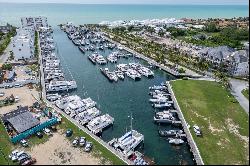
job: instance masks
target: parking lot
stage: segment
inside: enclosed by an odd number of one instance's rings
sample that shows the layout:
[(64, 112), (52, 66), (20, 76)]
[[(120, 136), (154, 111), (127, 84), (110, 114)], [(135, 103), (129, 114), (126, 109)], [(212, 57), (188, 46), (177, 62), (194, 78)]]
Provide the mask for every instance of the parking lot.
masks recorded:
[(97, 165), (101, 163), (98, 159), (91, 155), (91, 153), (84, 152), (83, 148), (77, 147), (73, 147), (71, 142), (65, 137), (64, 133), (58, 131), (57, 133), (53, 133), (53, 136), (49, 138), (49, 141), (48, 141), (43, 144), (35, 145), (33, 148), (32, 146), (31, 150), (27, 152), (38, 161), (35, 163), (38, 165), (50, 165), (48, 164), (57, 165)]
[(0, 100), (4, 100), (6, 97), (10, 97), (13, 94), (15, 98), (17, 96), (20, 100), (14, 104), (9, 106), (2, 107), (0, 111), (1, 116), (2, 115), (10, 112), (18, 108), (16, 107), (20, 105), (25, 106), (32, 106), (36, 101), (36, 99), (32, 96), (35, 96), (38, 100), (39, 96), (39, 95), (36, 89), (30, 89), (26, 86), (18, 88), (3, 89), (0, 89), (0, 92), (4, 92), (6, 94), (2, 97), (0, 97)]

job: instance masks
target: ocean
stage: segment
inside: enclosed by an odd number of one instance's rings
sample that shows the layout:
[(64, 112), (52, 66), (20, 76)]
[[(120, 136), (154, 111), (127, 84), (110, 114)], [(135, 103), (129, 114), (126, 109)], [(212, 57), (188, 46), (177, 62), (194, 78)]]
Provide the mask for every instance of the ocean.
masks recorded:
[(31, 16), (45, 16), (48, 18), (50, 25), (55, 26), (61, 23), (64, 23), (68, 21), (72, 22), (75, 24), (98, 23), (105, 20), (111, 21), (118, 20), (144, 19), (163, 18), (228, 18), (249, 16), (248, 6), (241, 5), (237, 6), (233, 5), (97, 5), (75, 4), (24, 4), (0, 3), (0, 25), (7, 23), (7, 22), (16, 26), (20, 26), (20, 17)]

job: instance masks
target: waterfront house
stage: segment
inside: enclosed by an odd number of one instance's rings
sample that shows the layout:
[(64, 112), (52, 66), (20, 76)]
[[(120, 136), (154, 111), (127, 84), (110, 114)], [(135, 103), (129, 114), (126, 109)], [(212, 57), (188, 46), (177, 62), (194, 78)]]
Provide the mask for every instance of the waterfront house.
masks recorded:
[(238, 76), (245, 77), (249, 75), (249, 62), (248, 51), (244, 50), (239, 50), (241, 51), (237, 51), (232, 54), (231, 59), (233, 65), (232, 66), (231, 74), (234, 76)]
[(212, 62), (213, 64), (218, 65), (223, 62), (223, 63), (227, 63), (230, 57), (230, 55), (232, 55), (235, 50), (234, 49), (227, 46), (220, 46), (218, 47), (206, 47), (202, 49), (199, 51), (199, 55), (202, 56), (199, 58), (204, 58), (208, 61)]

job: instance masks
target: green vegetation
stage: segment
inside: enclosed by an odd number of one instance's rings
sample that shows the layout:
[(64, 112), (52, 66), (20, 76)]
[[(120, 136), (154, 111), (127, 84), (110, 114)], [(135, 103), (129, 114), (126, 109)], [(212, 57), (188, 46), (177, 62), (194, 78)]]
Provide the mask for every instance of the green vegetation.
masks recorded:
[[(222, 46), (226, 45), (235, 48), (241, 49), (243, 46), (242, 41), (248, 41), (249, 39), (249, 33), (248, 29), (244, 29), (235, 27), (228, 27), (221, 29), (217, 28), (215, 24), (213, 23), (209, 23), (202, 29), (192, 29), (184, 30), (172, 27), (165, 29), (170, 32), (171, 32), (171, 35), (176, 38), (183, 40), (189, 43), (194, 43), (192, 44), (207, 46), (211, 47)], [(200, 35), (199, 39), (195, 39), (194, 36), (196, 35)]]
[(14, 60), (14, 52), (12, 51), (10, 51), (10, 55), (9, 59), (12, 60)]
[(180, 68), (178, 72), (181, 73), (185, 73), (187, 71), (185, 69), (181, 68)]
[(37, 31), (35, 32), (35, 36), (34, 47), (35, 45), (34, 57), (38, 58), (39, 54), (39, 48), (38, 39), (38, 35), (39, 35)]
[[(222, 165), (233, 164), (244, 165), (249, 163), (249, 146), (248, 142), (249, 132), (249, 119), (247, 115), (238, 103), (232, 102), (233, 96), (231, 96), (230, 92), (221, 87), (221, 85), (215, 82), (191, 80), (180, 80), (171, 82), (174, 92), (187, 122), (191, 126), (191, 132), (196, 143), (200, 151), (202, 157), (205, 164), (218, 165), (216, 164)], [(196, 123), (201, 128), (203, 135), (202, 137), (197, 137), (192, 128)]]
[(248, 100), (249, 98), (249, 89), (246, 89), (242, 91), (242, 93)]
[[(96, 141), (91, 137), (76, 126), (64, 117), (62, 119), (62, 123), (59, 127), (64, 130), (65, 133), (67, 129), (72, 129), (73, 131), (73, 136), (69, 138), (72, 141), (75, 137), (76, 136), (81, 136), (86, 137), (87, 140), (92, 142), (94, 146), (93, 147), (93, 154), (97, 157), (101, 157), (105, 159), (107, 159), (104, 161), (101, 162), (106, 162), (106, 160), (109, 161), (107, 162), (112, 162), (113, 165), (123, 165), (127, 164), (125, 163), (116, 156), (111, 152), (103, 146)], [(104, 164), (106, 163), (101, 163)]]
[(0, 43), (0, 55), (2, 55), (4, 51), (7, 47), (9, 44), (11, 40), (11, 37), (15, 36), (16, 32), (16, 28), (14, 28), (8, 33), (6, 34), (8, 35), (5, 35), (1, 34)]
[(12, 70), (12, 66), (13, 68), (12, 64), (6, 64), (8, 63), (2, 65), (2, 70)]
[(0, 134), (1, 132), (0, 137), (0, 165), (14, 165), (14, 164), (10, 159), (9, 161), (8, 155), (11, 153), (13, 145), (9, 140), (9, 137), (1, 120), (0, 121)]

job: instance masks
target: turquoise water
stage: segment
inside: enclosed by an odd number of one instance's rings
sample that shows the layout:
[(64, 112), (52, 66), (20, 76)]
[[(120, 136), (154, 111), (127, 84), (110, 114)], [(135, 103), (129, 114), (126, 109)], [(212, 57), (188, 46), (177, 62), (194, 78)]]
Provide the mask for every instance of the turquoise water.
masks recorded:
[(229, 18), (241, 16), (248, 16), (249, 14), (248, 6), (240, 5), (241, 6), (225, 5), (95, 5), (73, 4), (14, 4), (0, 3), (0, 24), (8, 22), (17, 26), (21, 25), (20, 24), (20, 17), (27, 16), (44, 16), (48, 17), (50, 25), (56, 25), (70, 21), (76, 24), (93, 23), (98, 23), (104, 20), (110, 20), (108, 21), (117, 20), (146, 19), (159, 18), (168, 18), (172, 17), (177, 18), (213, 18), (217, 17), (224, 18)]

